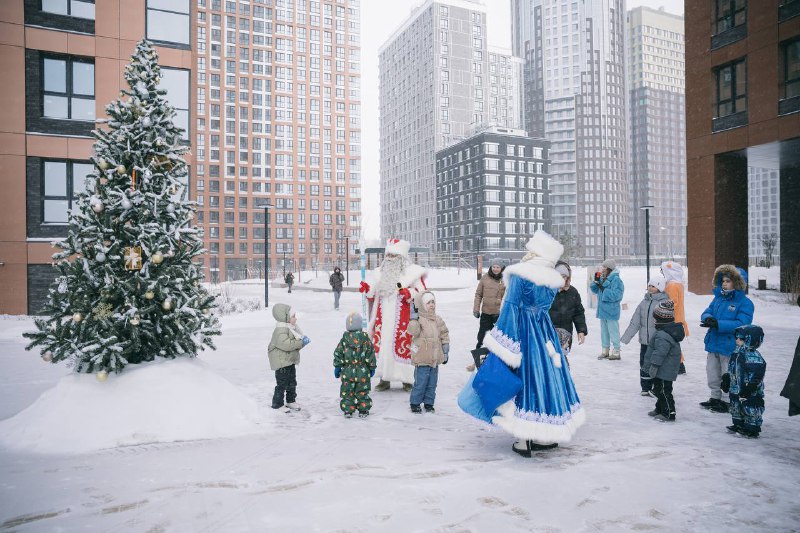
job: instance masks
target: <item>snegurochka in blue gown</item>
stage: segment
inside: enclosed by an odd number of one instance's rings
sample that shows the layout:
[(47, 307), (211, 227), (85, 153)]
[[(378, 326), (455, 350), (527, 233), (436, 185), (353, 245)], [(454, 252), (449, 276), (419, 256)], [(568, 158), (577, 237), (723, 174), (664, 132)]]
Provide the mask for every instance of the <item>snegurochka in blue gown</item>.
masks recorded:
[[(558, 335), (549, 317), (548, 311), (559, 288), (563, 286), (563, 278), (553, 267), (563, 252), (563, 246), (543, 231), (538, 231), (525, 247), (531, 252), (519, 263), (507, 267), (504, 272), (504, 280), (507, 287), (499, 318), (494, 328), (485, 338), (484, 345), (491, 351), (486, 360), (478, 371), (478, 375), (494, 356), (502, 360), (523, 383), (519, 392), (499, 405), (493, 413), (474, 413), (464, 406), (460, 399), (459, 404), (467, 413), (499, 426), (520, 440), (538, 444), (568, 443), (579, 426), (585, 421), (585, 414), (561, 350)], [(482, 395), (477, 387), (467, 393)], [(474, 381), (470, 380), (465, 387), (472, 387)], [(497, 374), (487, 374), (490, 381)], [(503, 379), (501, 372), (496, 379)]]

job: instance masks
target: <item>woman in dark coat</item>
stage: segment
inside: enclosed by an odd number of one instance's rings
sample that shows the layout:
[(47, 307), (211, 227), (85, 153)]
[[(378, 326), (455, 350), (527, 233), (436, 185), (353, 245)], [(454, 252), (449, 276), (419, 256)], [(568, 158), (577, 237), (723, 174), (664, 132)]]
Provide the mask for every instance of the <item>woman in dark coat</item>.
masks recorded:
[[(789, 400), (789, 416), (800, 415), (800, 339), (799, 337), (794, 354), (793, 362), (790, 371), (783, 389), (780, 394)], [(800, 307), (800, 297), (798, 297), (797, 303)]]
[[(549, 315), (555, 327), (565, 330), (574, 336), (573, 332), (577, 330), (578, 344), (583, 344), (588, 331), (586, 323), (585, 314), (580, 295), (576, 289), (571, 285), (571, 268), (566, 262), (558, 261), (555, 268), (564, 280), (564, 285), (557, 292), (549, 311)], [(572, 336), (568, 341), (570, 349), (572, 345)]]

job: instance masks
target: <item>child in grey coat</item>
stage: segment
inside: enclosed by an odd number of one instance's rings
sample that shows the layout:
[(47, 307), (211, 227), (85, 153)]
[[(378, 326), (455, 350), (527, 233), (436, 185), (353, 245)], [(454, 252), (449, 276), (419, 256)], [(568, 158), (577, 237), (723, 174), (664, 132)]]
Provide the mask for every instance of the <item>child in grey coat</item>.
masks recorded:
[[(661, 274), (652, 276), (643, 299), (635, 310), (628, 326), (621, 338), (621, 343), (628, 344), (637, 332), (640, 344), (640, 369), (643, 365), (645, 353), (648, 347), (649, 340), (655, 332), (655, 321), (653, 314), (659, 303), (669, 298), (664, 291), (665, 287), (665, 279)], [(641, 396), (647, 396), (651, 395), (652, 382), (646, 371), (640, 371)]]
[(680, 357), (681, 353), (680, 342), (685, 338), (685, 332), (682, 324), (674, 322), (674, 303), (670, 300), (663, 300), (653, 312), (655, 323), (655, 332), (648, 342), (648, 347), (644, 357), (642, 369), (652, 380), (652, 390), (657, 399), (655, 409), (648, 414), (660, 422), (674, 421), (676, 417), (675, 404), (672, 392), (674, 381), (677, 377), (680, 365)]

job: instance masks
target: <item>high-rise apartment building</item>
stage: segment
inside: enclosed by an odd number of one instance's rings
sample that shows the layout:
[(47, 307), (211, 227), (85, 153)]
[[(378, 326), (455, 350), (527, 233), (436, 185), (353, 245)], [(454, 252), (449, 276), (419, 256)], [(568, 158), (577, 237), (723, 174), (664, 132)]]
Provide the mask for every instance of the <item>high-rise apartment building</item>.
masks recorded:
[(437, 247), (439, 251), (460, 252), (486, 252), (504, 250), (521, 250), (534, 231), (547, 228), (549, 191), (547, 141), (528, 137), (524, 130), (491, 127), (467, 139), (438, 151), (436, 157)]
[(767, 260), (767, 252), (770, 252), (769, 264), (779, 264), (780, 254), (780, 196), (779, 192), (780, 180), (780, 173), (778, 169), (748, 167), (748, 235), (749, 241), (748, 252), (751, 264), (758, 264)]
[(603, 258), (604, 248), (608, 255), (617, 257), (630, 254), (631, 208), (628, 171), (627, 100), (625, 69), (625, 4), (623, 0), (594, 0), (590, 2), (577, 2), (573, 0), (512, 0), (512, 46), (514, 54), (525, 61), (525, 128), (531, 136), (543, 136), (550, 141), (550, 196), (553, 234), (571, 247), (577, 256)]
[(650, 210), (650, 253), (660, 257), (685, 256), (686, 200), (686, 186), (684, 26), (682, 17), (659, 10), (639, 6), (628, 13), (628, 74), (630, 97), (630, 140), (631, 154), (630, 165), (632, 206), (633, 254), (645, 256), (646, 230), (644, 206), (653, 206)]
[(204, 230), (209, 256), (203, 267), (212, 281), (243, 277), (262, 271), (265, 253), (265, 211), (268, 215), (270, 269), (287, 269), (344, 266), (348, 238), (352, 257), (361, 230), (360, 15), (359, 0), (312, 1), (276, 0), (196, 0), (196, 129), (192, 132), (196, 146), (195, 193), (200, 206), (197, 222)]
[(380, 133), (381, 223), (383, 236), (408, 238), (414, 246), (434, 248), (436, 244), (436, 151), (464, 139), (493, 123), (512, 128), (518, 127), (521, 105), (519, 83), (520, 63), (505, 53), (488, 49), (485, 6), (469, 0), (429, 0), (415, 10), (379, 51), (380, 85)]
[(686, 40), (687, 171), (689, 291), (706, 295), (711, 289), (709, 282), (717, 265), (726, 263), (746, 266), (751, 264), (748, 255), (748, 224), (751, 201), (748, 185), (749, 168), (775, 170), (778, 176), (777, 195), (779, 250), (783, 291), (792, 289), (791, 273), (800, 271), (800, 218), (797, 214), (797, 200), (800, 196), (800, 0), (716, 0), (708, 2), (685, 2)]
[[(138, 40), (147, 37), (156, 45), (162, 70), (162, 87), (167, 90), (167, 98), (177, 110), (179, 125), (188, 126), (192, 61), (190, 49), (191, 8), (189, 0), (156, 1), (152, 0), (6, 0), (0, 3), (0, 68), (4, 81), (0, 86), (0, 100), (4, 104), (0, 117), (0, 163), (4, 188), (0, 203), (0, 314), (37, 314), (58, 271), (51, 266), (53, 250), (49, 242), (67, 236), (67, 214), (79, 192), (86, 188), (85, 177), (92, 169), (89, 159), (92, 153), (94, 121), (104, 117), (104, 106), (119, 97), (120, 88), (127, 87), (122, 75)], [(186, 158), (189, 165), (194, 166), (190, 153)]]

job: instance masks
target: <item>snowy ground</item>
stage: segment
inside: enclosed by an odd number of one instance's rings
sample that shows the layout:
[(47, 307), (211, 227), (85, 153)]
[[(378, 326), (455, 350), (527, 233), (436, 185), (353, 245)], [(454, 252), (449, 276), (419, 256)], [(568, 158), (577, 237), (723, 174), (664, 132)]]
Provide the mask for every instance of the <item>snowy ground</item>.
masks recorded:
[[(590, 312), (588, 341), (571, 354), (572, 372), (589, 419), (570, 444), (525, 460), (511, 452), (511, 436), (475, 422), (458, 410), (454, 399), (467, 378), (466, 366), (478, 324), (471, 314), (475, 272), (433, 272), (430, 286), (454, 289), (439, 294), (439, 310), (451, 329), (451, 362), (441, 370), (436, 414), (413, 415), (408, 411), (408, 395), (397, 389), (373, 395), (375, 405), (369, 420), (343, 419), (337, 405), (338, 383), (332, 376), (332, 351), (341, 334), (345, 312), (360, 307), (360, 294), (344, 292), (341, 311), (333, 311), (332, 295), (308, 290), (271, 289), (270, 302), (288, 302), (302, 313), (299, 323), (311, 339), (298, 370), (300, 412), (287, 414), (268, 408), (275, 376), (268, 369), (265, 349), (273, 322), (267, 310), (223, 317), (223, 333), (216, 352), (203, 352), (199, 366), (189, 361), (189, 368), (218, 374), (239, 389), (214, 398), (228, 386), (207, 379), (196, 403), (225, 401), (235, 408), (240, 392), (260, 410), (250, 433), (239, 437), (172, 441), (179, 432), (155, 423), (136, 444), (74, 454), (40, 454), (0, 447), (0, 530), (31, 531), (580, 531), (800, 531), (800, 417), (788, 418), (786, 400), (777, 396), (786, 377), (800, 327), (800, 309), (756, 295), (756, 321), (767, 331), (763, 352), (768, 363), (765, 423), (761, 439), (748, 440), (725, 433), (730, 417), (701, 410), (696, 403), (707, 398), (701, 328), (694, 325), (710, 297), (687, 295), (691, 334), (684, 346), (689, 372), (675, 383), (678, 422), (660, 425), (645, 415), (655, 402), (638, 396), (638, 344), (625, 345), (621, 362), (599, 361), (599, 325)], [(36, 398), (74, 378), (65, 367), (43, 364), (36, 353), (25, 352), (21, 333), (32, 326), (29, 317), (1, 317), (0, 328), (0, 421), (1, 441), (20, 420), (48, 420)], [(72, 389), (90, 389), (94, 399), (71, 414), (75, 427), (91, 434), (82, 443), (106, 443), (107, 428), (120, 428), (119, 398), (97, 401), (97, 392), (140, 391), (173, 383), (178, 392), (190, 390), (180, 363), (170, 373), (144, 374), (140, 384), (121, 390), (122, 377), (111, 376), (105, 384), (88, 379)], [(644, 268), (622, 269), (627, 289), (621, 327), (625, 327), (644, 290)], [(261, 284), (236, 286), (238, 297), (262, 295)], [(303, 288), (327, 285), (322, 274)], [(125, 415), (134, 424), (144, 424), (141, 414)], [(68, 435), (50, 431), (50, 439), (67, 441)], [(574, 279), (585, 280), (585, 269), (576, 270)], [(29, 434), (16, 437), (21, 443), (34, 438)], [(586, 301), (585, 282), (577, 284)]]

